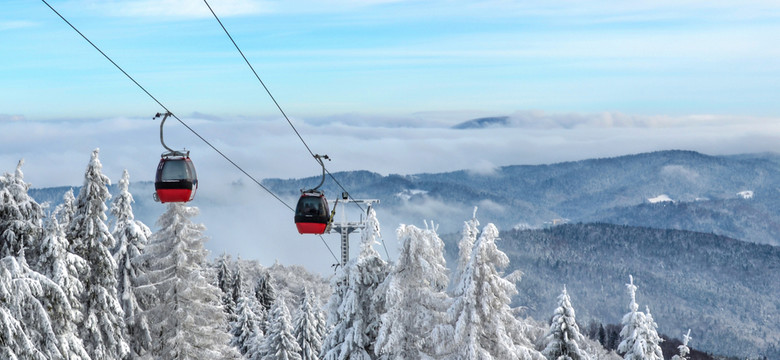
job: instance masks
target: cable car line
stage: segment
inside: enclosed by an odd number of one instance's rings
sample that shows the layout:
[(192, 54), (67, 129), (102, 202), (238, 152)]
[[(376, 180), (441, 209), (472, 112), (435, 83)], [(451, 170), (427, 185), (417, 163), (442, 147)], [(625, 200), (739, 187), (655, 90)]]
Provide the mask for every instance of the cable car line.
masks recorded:
[[(295, 126), (272, 94), (270, 90), (262, 80), (248, 59), (238, 45), (230, 33), (226, 28), (221, 20), (210, 5), (207, 0), (203, 1), (239, 53), (254, 75), (255, 77), (262, 86), (280, 112), (312, 157), (317, 158), (315, 153), (311, 149)], [(343, 191), (349, 195), (349, 193), (327, 169), (325, 169), (326, 172)], [(362, 211), (366, 211), (357, 203), (356, 204)]]
[[(260, 187), (271, 195), (289, 209), (294, 212), (293, 208), (268, 188), (260, 183), (256, 178), (251, 175), (241, 167), (187, 124), (170, 111), (167, 107), (138, 82), (128, 73), (79, 30), (69, 21), (45, 0), (40, 0), (49, 8), (61, 19), (67, 24), (105, 58), (110, 62), (139, 88), (161, 107), (186, 128), (200, 139), (241, 172), (248, 177)], [(320, 236), (323, 243), (328, 249), (337, 263), (340, 261), (338, 259), (322, 236)]]
[[(272, 94), (270, 90), (262, 80), (229, 32), (213, 9), (210, 5), (207, 0), (203, 1), (239, 53), (249, 67), (252, 72), (276, 106), (310, 154), (319, 164), (323, 166), (323, 171), (328, 174), (331, 178), (342, 190), (346, 194), (347, 198), (351, 198), (351, 196), (344, 186), (336, 179), (334, 175), (327, 170), (319, 157), (313, 152), (300, 133), (289, 118), (275, 98)], [(384, 239), (382, 239), (382, 245), (385, 250), (388, 260), (390, 260), (389, 253), (385, 244)], [(355, 205), (359, 207), (362, 213), (366, 211), (359, 203), (355, 202)]]

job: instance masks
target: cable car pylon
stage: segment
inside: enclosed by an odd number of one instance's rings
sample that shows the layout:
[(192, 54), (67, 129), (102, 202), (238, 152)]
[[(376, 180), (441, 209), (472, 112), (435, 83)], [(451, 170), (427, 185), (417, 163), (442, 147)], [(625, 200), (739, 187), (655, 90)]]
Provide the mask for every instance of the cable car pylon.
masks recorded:
[[(341, 201), (342, 205), (341, 211), (341, 222), (332, 222), (330, 229), (333, 232), (339, 233), (341, 236), (341, 265), (344, 267), (349, 260), (349, 234), (356, 231), (365, 229), (368, 216), (372, 208), (373, 204), (377, 204), (381, 201), (377, 199), (351, 199), (346, 192), (343, 192)], [(363, 204), (367, 204), (366, 216), (364, 219), (362, 213), (359, 221), (347, 221), (345, 208), (347, 203)], [(337, 200), (337, 204), (334, 205), (334, 211), (339, 202)]]
[(197, 176), (194, 165), (189, 156), (189, 150), (184, 150), (180, 151), (171, 149), (164, 143), (163, 128), (166, 119), (173, 114), (167, 111), (165, 114), (157, 113), (152, 119), (156, 119), (162, 116), (162, 120), (160, 124), (160, 141), (162, 145), (167, 151), (161, 154), (161, 158), (158, 164), (155, 180), (155, 192), (153, 195), (154, 200), (162, 203), (173, 202), (187, 202), (193, 200), (197, 189), (198, 183)]

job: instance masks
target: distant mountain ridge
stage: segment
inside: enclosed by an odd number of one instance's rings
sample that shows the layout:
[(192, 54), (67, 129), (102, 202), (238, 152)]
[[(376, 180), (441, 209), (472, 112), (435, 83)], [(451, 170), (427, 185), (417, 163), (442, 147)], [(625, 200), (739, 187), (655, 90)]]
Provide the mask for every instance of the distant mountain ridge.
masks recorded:
[(454, 129), (476, 129), (490, 127), (502, 127), (510, 125), (509, 116), (500, 116), (498, 117), (487, 117), (470, 120), (460, 123), (451, 127)]
[[(481, 217), (496, 223), (501, 230), (519, 227), (541, 228), (555, 223), (568, 222), (598, 222), (708, 232), (753, 242), (780, 245), (780, 157), (776, 154), (749, 154), (734, 156), (711, 156), (691, 151), (671, 150), (609, 158), (585, 160), (547, 165), (520, 165), (499, 167), (489, 174), (463, 170), (446, 173), (384, 176), (366, 171), (341, 172), (333, 174), (354, 198), (376, 198), (381, 200), (380, 211), (418, 216), (419, 221), (431, 215), (422, 210), (427, 206), (438, 208), (432, 219), (439, 221), (444, 230), (457, 231), (474, 206), (480, 206)], [(302, 179), (265, 179), (263, 183), (278, 194), (295, 198), (300, 189), (318, 182), (317, 177)], [(323, 189), (332, 197), (343, 192), (331, 179), (327, 179)], [(662, 195), (672, 201), (653, 203), (649, 201)], [(751, 199), (743, 195), (747, 190), (753, 194)]]

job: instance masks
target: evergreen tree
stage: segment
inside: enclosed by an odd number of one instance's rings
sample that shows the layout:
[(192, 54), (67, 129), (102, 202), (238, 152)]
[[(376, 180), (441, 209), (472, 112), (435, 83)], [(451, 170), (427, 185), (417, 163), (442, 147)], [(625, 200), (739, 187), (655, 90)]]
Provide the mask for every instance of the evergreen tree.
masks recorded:
[(173, 360), (180, 359), (239, 359), (240, 355), (235, 348), (228, 345), (232, 336), (226, 331), (227, 326), (220, 299), (221, 291), (208, 282), (204, 275), (204, 266), (206, 262), (207, 250), (203, 247), (204, 237), (202, 233), (206, 228), (202, 225), (193, 223), (190, 218), (198, 214), (198, 209), (178, 203), (170, 203), (157, 222), (160, 230), (151, 236), (145, 251), (139, 259), (143, 265), (143, 273), (139, 279), (139, 289), (142, 289), (144, 314), (149, 321), (152, 338), (151, 347), (145, 358)]
[[(471, 253), (479, 234), (479, 222), (476, 217), (477, 208), (475, 206), (472, 219), (464, 222), (464, 226), (462, 232), (461, 239), (458, 244), (459, 251), (459, 255), (457, 267), (453, 281), (455, 285), (461, 282), (461, 277), (471, 257)], [(453, 294), (453, 297), (459, 296), (462, 294)]]
[[(67, 295), (57, 283), (29, 266), (25, 257), (25, 246), (35, 247), (35, 264), (45, 270), (62, 268), (57, 266), (63, 263), (56, 246), (64, 240), (60, 232), (48, 232), (41, 237), (42, 207), (27, 194), (30, 185), (24, 182), (20, 161), (14, 174), (0, 175), (0, 247), (4, 256), (0, 260), (0, 359), (85, 359), (89, 358), (75, 333), (72, 321), (75, 314)], [(47, 226), (60, 230), (55, 222)]]
[(636, 292), (637, 288), (633, 281), (633, 276), (629, 275), (630, 283), (626, 285), (630, 297), (629, 312), (625, 314), (622, 320), (623, 327), (620, 333), (621, 341), (618, 347), (618, 352), (623, 354), (624, 360), (658, 360), (663, 359), (659, 345), (660, 339), (657, 334), (655, 328), (655, 324), (651, 316), (649, 320), (647, 315), (639, 311), (636, 301)]
[(349, 261), (345, 266), (341, 267), (331, 281), (333, 291), (327, 306), (328, 310), (327, 322), (331, 329), (323, 341), (323, 346), (320, 357), (327, 360), (362, 360), (373, 359), (374, 349), (379, 321), (379, 314), (383, 313), (371, 302), (377, 288), (384, 280), (388, 273), (388, 266), (372, 246), (379, 239), (380, 233), (379, 224), (374, 211), (370, 208), (362, 235), (360, 253), (358, 257)]
[(117, 297), (116, 264), (109, 250), (115, 246), (115, 240), (106, 226), (106, 201), (111, 197), (107, 187), (111, 181), (101, 172), (102, 166), (98, 158), (99, 149), (92, 152), (91, 160), (86, 170), (84, 184), (77, 197), (75, 210), (67, 236), (74, 241), (74, 252), (87, 262), (88, 270), (81, 278), (84, 288), (81, 298), (83, 320), (79, 325), (80, 335), (88, 352), (93, 359), (124, 359), (129, 353), (129, 348), (124, 336), (124, 314)]
[(63, 195), (63, 202), (59, 206), (60, 210), (56, 212), (57, 219), (60, 225), (63, 229), (63, 232), (68, 232), (70, 224), (75, 213), (75, 198), (72, 187)]
[[(0, 186), (2, 190), (0, 194), (0, 258), (11, 256), (27, 256), (27, 261), (33, 269), (37, 269), (38, 247), (36, 243), (42, 231), (43, 208), (27, 194), (30, 185), (24, 182), (21, 168), (24, 162), (20, 159), (14, 174), (6, 174), (0, 177)], [(25, 255), (25, 249), (29, 253)]]
[(283, 298), (279, 298), (274, 304), (271, 310), (268, 331), (265, 335), (264, 342), (262, 348), (262, 360), (301, 360), (301, 349), (296, 340), (293, 334), (292, 320), (288, 309)]
[(450, 359), (545, 359), (540, 353), (533, 349), (530, 341), (525, 334), (525, 325), (515, 318), (509, 305), (512, 297), (517, 291), (514, 284), (500, 275), (498, 270), (505, 268), (509, 262), (508, 257), (496, 247), (495, 241), (498, 237), (498, 229), (492, 224), (488, 224), (475, 244), (469, 261), (464, 270), (460, 283), (456, 285), (455, 293), (462, 294), (454, 300), (448, 312), (452, 326), (452, 340), (449, 344), (450, 348), (441, 350), (446, 351), (445, 356)]
[(684, 334), (682, 344), (678, 347), (679, 351), (679, 355), (674, 355), (671, 360), (689, 360), (688, 356), (690, 353), (690, 349), (688, 346), (689, 341), (691, 340), (690, 333), (690, 328), (687, 333), (688, 334)]
[(223, 253), (217, 260), (217, 285), (222, 292), (221, 299), (224, 306), (225, 312), (229, 319), (233, 316), (234, 310), (236, 305), (233, 299), (232, 288), (233, 290), (233, 275), (230, 266), (230, 256)]
[(243, 296), (242, 286), (243, 284), (243, 278), (240, 266), (237, 264), (232, 283), (231, 293), (232, 303), (238, 304), (239, 299)]
[(237, 302), (236, 313), (236, 320), (231, 323), (231, 333), (233, 337), (230, 344), (238, 349), (241, 354), (251, 358), (251, 351), (254, 347), (254, 342), (259, 336), (263, 337), (258, 323), (260, 319), (257, 316), (252, 310), (252, 300), (245, 296), (240, 296)]
[(258, 278), (254, 290), (255, 296), (258, 302), (264, 309), (265, 313), (269, 313), (272, 306), (276, 299), (275, 291), (269, 271), (265, 271)]
[(378, 291), (384, 296), (385, 312), (381, 315), (381, 319), (375, 351), (382, 359), (412, 359), (435, 355), (436, 345), (451, 340), (436, 336), (442, 333), (437, 331), (446, 320), (446, 315), (449, 299), (445, 291), (448, 283), (446, 264), (443, 254), (444, 244), (434, 229), (422, 230), (414, 226), (401, 225), (396, 232), (402, 247), (397, 261)]
[(63, 229), (57, 221), (57, 214), (63, 207), (58, 206), (53, 215), (47, 218), (45, 223), (44, 234), (40, 247), (40, 260), (41, 272), (59, 286), (63, 293), (67, 305), (59, 308), (52, 308), (52, 328), (58, 338), (61, 350), (66, 359), (88, 359), (89, 355), (84, 347), (83, 341), (79, 338), (77, 324), (82, 320), (82, 314), (79, 308), (79, 299), (84, 288), (78, 276), (79, 272), (87, 268), (86, 262), (80, 257), (68, 251), (68, 243)]
[(545, 336), (545, 347), (541, 353), (549, 360), (588, 360), (591, 358), (580, 348), (579, 343), (584, 341), (584, 337), (580, 334), (578, 325), (576, 324), (575, 312), (572, 306), (570, 298), (565, 287), (558, 299), (558, 306), (555, 310), (550, 327)]
[(319, 360), (319, 351), (322, 345), (322, 340), (320, 332), (321, 325), (319, 323), (321, 319), (319, 308), (315, 303), (316, 300), (308, 289), (304, 288), (304, 292), (300, 307), (294, 320), (294, 328), (293, 333), (296, 340), (301, 349), (301, 360)]
[(112, 234), (117, 243), (113, 251), (114, 260), (118, 266), (117, 273), (117, 291), (121, 306), (124, 312), (124, 319), (126, 327), (126, 336), (130, 344), (133, 359), (140, 356), (149, 348), (151, 341), (148, 323), (141, 310), (135, 291), (141, 270), (140, 265), (136, 260), (139, 256), (148, 242), (148, 238), (151, 234), (151, 230), (143, 223), (134, 219), (132, 204), (134, 200), (129, 190), (129, 175), (126, 169), (118, 185), (119, 193), (112, 203), (111, 212), (114, 217), (115, 222)]

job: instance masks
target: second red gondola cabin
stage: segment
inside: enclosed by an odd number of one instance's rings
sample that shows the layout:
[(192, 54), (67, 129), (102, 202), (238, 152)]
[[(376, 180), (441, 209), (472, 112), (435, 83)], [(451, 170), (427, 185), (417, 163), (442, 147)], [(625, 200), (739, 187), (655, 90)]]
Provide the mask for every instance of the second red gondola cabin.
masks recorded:
[(155, 199), (162, 203), (173, 202), (187, 202), (193, 200), (197, 189), (198, 183), (197, 176), (193, 162), (188, 156), (163, 156), (158, 165), (155, 180)]

